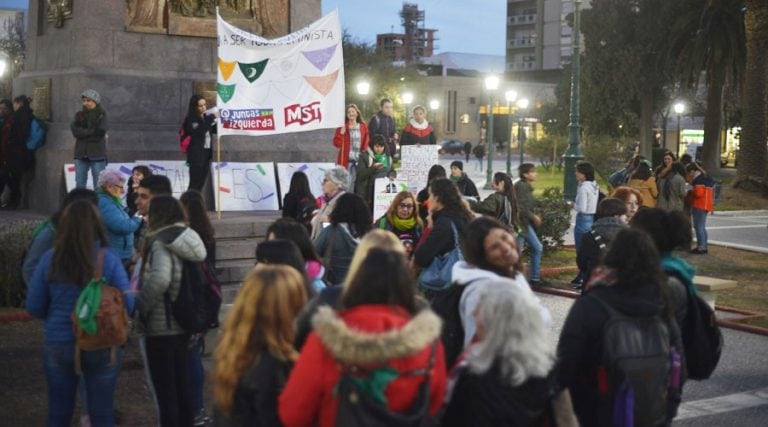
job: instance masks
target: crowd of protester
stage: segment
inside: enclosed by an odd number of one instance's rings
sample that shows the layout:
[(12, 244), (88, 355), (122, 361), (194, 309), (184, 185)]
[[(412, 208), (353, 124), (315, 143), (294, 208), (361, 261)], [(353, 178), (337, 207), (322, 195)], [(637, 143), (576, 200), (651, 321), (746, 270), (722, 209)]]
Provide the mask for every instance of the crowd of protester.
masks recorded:
[[(632, 409), (638, 425), (668, 425), (675, 416), (686, 375), (682, 341), (688, 294), (694, 269), (672, 251), (692, 244), (691, 222), (683, 212), (687, 193), (698, 242), (692, 253), (707, 253), (705, 218), (710, 209), (712, 179), (694, 162), (684, 169), (670, 153), (653, 175), (646, 160), (630, 160), (631, 170), (609, 196), (602, 198), (592, 165), (584, 161), (576, 166), (575, 234), (581, 296), (572, 306), (557, 342), (550, 337), (552, 316), (534, 292), (545, 284), (540, 271), (542, 248), (537, 231), (542, 221), (532, 189), (538, 175), (533, 163), (520, 164), (517, 181), (500, 171), (493, 176), (493, 193), (482, 201), (460, 162), (452, 162), (450, 175), (439, 165), (430, 168), (427, 187), (417, 194), (399, 192), (383, 216), (371, 218), (369, 178), (394, 167), (397, 144), (433, 143), (422, 107), (414, 107), (414, 119), (398, 137), (391, 120), (391, 102), (383, 100), (382, 109), (366, 127), (356, 106), (347, 107), (347, 123), (335, 133), (334, 144), (340, 149), (337, 167), (325, 171), (321, 197), (314, 199), (304, 172), (296, 172), (284, 200), (283, 216), (268, 227), (265, 240), (254, 247), (256, 263), (246, 276), (220, 327), (210, 377), (214, 408), (211, 415), (205, 410), (203, 353), (206, 331), (190, 330), (179, 318), (173, 304), (184, 291), (186, 263), (200, 263), (216, 270), (216, 239), (201, 191), (207, 172), (195, 171), (194, 185), (177, 200), (172, 195), (169, 179), (139, 165), (133, 169), (126, 206), (121, 202), (126, 180), (118, 173), (101, 168), (99, 154), (81, 160), (95, 173), (96, 192), (78, 187), (67, 195), (58, 212), (37, 228), (22, 270), (29, 287), (26, 310), (44, 321), (45, 373), (48, 385), (48, 426), (69, 426), (78, 397), (90, 426), (114, 426), (114, 395), (125, 343), (95, 350), (83, 348), (77, 331), (89, 325), (80, 297), (94, 284), (103, 292), (116, 288), (121, 309), (131, 316), (159, 425), (283, 426), (419, 425), (428, 419), (439, 425), (612, 425), (613, 377), (603, 364), (609, 327), (615, 316), (657, 318), (682, 369), (648, 381), (661, 388), (676, 374), (675, 392), (654, 400), (639, 392)], [(185, 125), (196, 148), (209, 149), (212, 124), (203, 99), (191, 98)], [(439, 287), (427, 287), (421, 278), (454, 250), (461, 260), (447, 267), (449, 276)], [(98, 93), (83, 92), (85, 124), (98, 104)], [(530, 261), (524, 266), (523, 247), (530, 248)], [(90, 323), (102, 311), (91, 306)]]

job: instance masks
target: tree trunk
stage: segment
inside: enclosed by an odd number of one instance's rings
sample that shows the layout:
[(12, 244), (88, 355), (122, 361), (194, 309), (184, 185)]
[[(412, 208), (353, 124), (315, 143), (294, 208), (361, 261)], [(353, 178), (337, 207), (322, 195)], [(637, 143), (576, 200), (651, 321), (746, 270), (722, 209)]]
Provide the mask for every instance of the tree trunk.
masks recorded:
[(720, 72), (714, 72), (711, 77), (707, 91), (707, 105), (704, 120), (704, 138), (701, 161), (705, 170), (710, 173), (716, 173), (719, 169), (720, 163), (722, 125), (722, 96), (725, 77), (724, 73)]
[(653, 130), (653, 106), (654, 100), (652, 90), (648, 89), (646, 92), (642, 93), (641, 98), (640, 132), (640, 145), (639, 154), (650, 160), (652, 157), (652, 147), (654, 139)]
[(766, 86), (768, 82), (765, 75), (768, 70), (764, 55), (768, 50), (768, 3), (764, 0), (746, 0), (747, 10), (745, 17), (746, 43), (747, 51), (744, 94), (742, 98), (742, 129), (738, 159), (738, 172), (736, 185), (745, 189), (754, 191), (766, 189), (766, 175), (768, 156), (768, 150), (766, 146)]

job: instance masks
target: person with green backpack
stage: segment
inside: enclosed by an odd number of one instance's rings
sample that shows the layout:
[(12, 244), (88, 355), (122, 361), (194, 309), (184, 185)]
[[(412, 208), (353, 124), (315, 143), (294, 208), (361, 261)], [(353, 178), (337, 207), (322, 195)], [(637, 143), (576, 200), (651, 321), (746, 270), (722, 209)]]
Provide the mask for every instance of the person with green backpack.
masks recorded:
[[(89, 350), (81, 346), (81, 330), (92, 337), (121, 338), (117, 336), (107, 336), (113, 331), (104, 327), (100, 320), (105, 314), (125, 320), (123, 332), (127, 332), (127, 317), (125, 310), (131, 310), (134, 302), (132, 296), (124, 293), (128, 288), (128, 277), (118, 256), (109, 248), (105, 229), (95, 206), (88, 200), (76, 200), (64, 209), (56, 228), (57, 238), (52, 249), (45, 252), (37, 266), (28, 287), (26, 307), (30, 314), (44, 321), (44, 366), (48, 387), (48, 426), (69, 426), (74, 410), (79, 376), (83, 377), (88, 398), (87, 409), (92, 426), (114, 425), (114, 392), (121, 364), (122, 348), (115, 344), (98, 350)], [(86, 306), (83, 301), (95, 287), (101, 295), (113, 295), (118, 303), (109, 305), (115, 310), (104, 314), (105, 302), (99, 298), (99, 307), (94, 307), (95, 301)], [(73, 329), (78, 329), (77, 337)]]

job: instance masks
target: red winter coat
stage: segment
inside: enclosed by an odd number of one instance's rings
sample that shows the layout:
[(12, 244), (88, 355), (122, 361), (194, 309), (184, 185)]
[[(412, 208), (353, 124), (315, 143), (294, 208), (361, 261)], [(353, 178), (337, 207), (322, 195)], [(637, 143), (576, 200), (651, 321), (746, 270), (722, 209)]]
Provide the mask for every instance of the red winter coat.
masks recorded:
[[(339, 149), (337, 157), (336, 163), (346, 168), (349, 164), (350, 138), (349, 125), (346, 121), (344, 125), (345, 131), (344, 135), (340, 133), (341, 127), (336, 129), (333, 140), (333, 145)], [(363, 152), (368, 149), (369, 143), (369, 138), (368, 127), (364, 122), (359, 123), (361, 138), (361, 146), (360, 151)]]
[[(404, 309), (383, 305), (361, 305), (347, 310), (337, 315), (330, 307), (322, 307), (313, 319), (314, 332), (310, 334), (292, 371), (284, 390), (279, 399), (279, 416), (285, 427), (318, 425), (322, 427), (334, 427), (338, 402), (333, 390), (340, 378), (339, 361), (349, 364), (375, 367), (385, 364), (401, 372), (424, 368), (429, 361), (433, 341), (438, 340), (430, 384), (430, 415), (436, 415), (445, 395), (446, 371), (443, 348), (439, 342), (440, 319), (427, 308), (412, 317)], [(408, 376), (397, 378), (388, 384), (384, 392), (391, 411), (406, 411), (416, 398), (423, 376)], [(382, 338), (383, 331), (392, 334)]]

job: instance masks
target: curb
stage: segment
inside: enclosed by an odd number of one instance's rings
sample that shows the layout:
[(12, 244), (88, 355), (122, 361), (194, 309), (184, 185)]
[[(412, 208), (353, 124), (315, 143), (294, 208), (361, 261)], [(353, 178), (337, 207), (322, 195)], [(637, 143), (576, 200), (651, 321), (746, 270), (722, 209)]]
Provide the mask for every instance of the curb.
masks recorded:
[(20, 311), (15, 311), (0, 313), (0, 323), (7, 323), (21, 321), (28, 321), (35, 320), (35, 318), (25, 311), (19, 310)]

